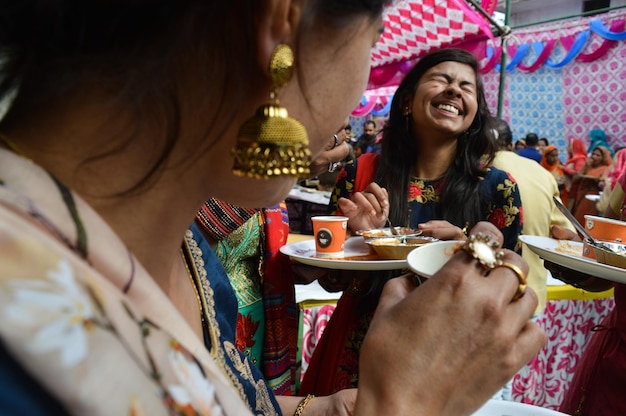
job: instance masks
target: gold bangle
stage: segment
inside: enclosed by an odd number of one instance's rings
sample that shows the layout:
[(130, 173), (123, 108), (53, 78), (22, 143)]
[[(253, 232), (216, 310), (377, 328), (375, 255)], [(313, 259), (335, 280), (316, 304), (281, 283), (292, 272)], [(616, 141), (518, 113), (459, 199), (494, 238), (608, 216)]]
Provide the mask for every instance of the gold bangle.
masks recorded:
[(296, 408), (295, 413), (294, 411), (294, 416), (302, 416), (306, 406), (307, 406), (311, 399), (312, 399), (316, 396), (312, 394), (308, 394), (307, 396), (302, 399)]

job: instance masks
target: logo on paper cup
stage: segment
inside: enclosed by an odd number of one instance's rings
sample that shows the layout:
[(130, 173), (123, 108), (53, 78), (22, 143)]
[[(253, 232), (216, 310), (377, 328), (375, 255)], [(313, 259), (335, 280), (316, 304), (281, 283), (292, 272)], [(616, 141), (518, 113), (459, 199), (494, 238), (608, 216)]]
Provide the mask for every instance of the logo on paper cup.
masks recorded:
[(325, 228), (322, 228), (317, 231), (316, 238), (318, 243), (321, 248), (326, 248), (328, 247), (332, 244), (333, 236), (331, 231)]

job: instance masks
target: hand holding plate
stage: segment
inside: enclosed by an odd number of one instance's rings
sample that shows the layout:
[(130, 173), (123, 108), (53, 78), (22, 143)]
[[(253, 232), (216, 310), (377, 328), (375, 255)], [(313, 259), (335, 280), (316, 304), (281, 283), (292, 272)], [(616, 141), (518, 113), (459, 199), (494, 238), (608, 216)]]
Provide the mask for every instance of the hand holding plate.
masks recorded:
[[(464, 251), (458, 251), (435, 275), (416, 290), (410, 279), (396, 278), (387, 283), (361, 351), (359, 395), (365, 400), (358, 402), (356, 414), (365, 406), (374, 414), (428, 414), (449, 415), (466, 413), (469, 408), (477, 409), (483, 403), (533, 357), (545, 343), (545, 333), (534, 323), (529, 320), (537, 304), (537, 296), (529, 289), (518, 301), (511, 301), (519, 287), (518, 276), (507, 267), (495, 267), (485, 276), (485, 268)], [(491, 223), (479, 223), (470, 233), (490, 236), (492, 241), (502, 244), (502, 235)], [(525, 275), (529, 267), (520, 256), (510, 250), (503, 250), (502, 262), (514, 265)], [(434, 375), (427, 378), (419, 377), (420, 373)]]

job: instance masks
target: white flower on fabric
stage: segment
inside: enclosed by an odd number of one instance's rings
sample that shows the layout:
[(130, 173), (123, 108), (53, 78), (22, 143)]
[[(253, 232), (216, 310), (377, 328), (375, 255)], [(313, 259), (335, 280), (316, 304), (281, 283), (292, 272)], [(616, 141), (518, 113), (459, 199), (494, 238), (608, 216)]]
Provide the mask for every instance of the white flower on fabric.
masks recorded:
[(215, 388), (204, 375), (196, 362), (189, 358), (186, 353), (175, 345), (168, 355), (174, 373), (180, 383), (179, 385), (170, 384), (167, 389), (173, 399), (179, 406), (184, 407), (191, 406), (199, 415), (222, 415), (221, 407), (215, 402)]
[(95, 317), (92, 300), (84, 287), (76, 282), (73, 269), (67, 260), (60, 260), (57, 269), (47, 273), (47, 279), (17, 279), (10, 282), (13, 296), (12, 302), (4, 307), (4, 313), (5, 319), (14, 324), (35, 330), (34, 338), (28, 346), (29, 350), (36, 353), (42, 353), (58, 350), (61, 356), (61, 361), (64, 366), (71, 367), (78, 363), (86, 357), (88, 347), (87, 330)]

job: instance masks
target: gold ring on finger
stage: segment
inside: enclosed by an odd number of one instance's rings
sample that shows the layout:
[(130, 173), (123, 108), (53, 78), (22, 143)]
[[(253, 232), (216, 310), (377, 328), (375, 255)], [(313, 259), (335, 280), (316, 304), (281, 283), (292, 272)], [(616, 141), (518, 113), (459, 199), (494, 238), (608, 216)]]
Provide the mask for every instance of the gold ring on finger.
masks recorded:
[(518, 287), (516, 292), (512, 299), (512, 303), (516, 301), (523, 295), (525, 291), (527, 286), (527, 282), (526, 277), (521, 269), (516, 265), (511, 263), (505, 262), (501, 262), (497, 267), (504, 267), (509, 269), (514, 272), (518, 279)]

